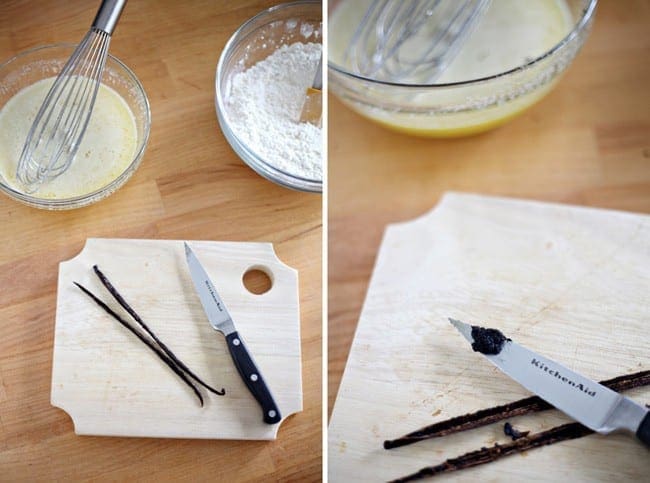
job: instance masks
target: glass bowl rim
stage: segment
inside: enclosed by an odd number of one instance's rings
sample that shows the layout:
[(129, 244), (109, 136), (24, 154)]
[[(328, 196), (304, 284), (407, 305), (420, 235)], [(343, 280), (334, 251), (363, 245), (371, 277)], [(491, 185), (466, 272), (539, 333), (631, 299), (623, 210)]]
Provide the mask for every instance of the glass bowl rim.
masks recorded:
[(411, 83), (404, 83), (378, 80), (358, 74), (356, 74), (335, 63), (328, 60), (328, 68), (337, 73), (352, 79), (380, 86), (418, 89), (416, 88), (441, 88), (460, 87), (479, 84), (514, 74), (530, 68), (547, 58), (551, 57), (574, 39), (585, 27), (592, 19), (598, 0), (589, 0), (589, 4), (584, 8), (580, 19), (566, 36), (550, 49), (539, 56), (521, 65), (508, 70), (487, 76), (467, 80), (444, 83), (421, 84)]
[[(122, 185), (126, 176), (130, 176), (132, 172), (139, 164), (146, 148), (150, 134), (151, 120), (151, 113), (149, 100), (143, 85), (135, 74), (127, 65), (108, 52), (107, 57), (123, 69), (131, 79), (144, 100), (145, 126), (144, 135), (139, 149), (127, 167), (114, 179), (109, 183), (98, 189), (86, 194), (73, 197), (52, 199), (33, 196), (16, 190), (0, 180), (0, 189), (10, 196), (29, 205), (49, 209), (82, 207), (98, 201), (97, 197), (105, 193), (109, 195)], [(0, 71), (19, 59), (40, 51), (58, 48), (68, 48), (74, 50), (78, 45), (70, 42), (57, 43), (37, 46), (20, 52), (0, 64)]]

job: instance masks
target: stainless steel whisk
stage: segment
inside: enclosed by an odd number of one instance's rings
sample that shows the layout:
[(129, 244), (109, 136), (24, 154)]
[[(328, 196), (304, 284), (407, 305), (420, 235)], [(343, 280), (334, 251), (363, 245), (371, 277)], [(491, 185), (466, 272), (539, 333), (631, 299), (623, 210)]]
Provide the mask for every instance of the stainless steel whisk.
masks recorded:
[(90, 29), (75, 50), (57, 77), (45, 98), (38, 112), (27, 136), (17, 167), (16, 177), (24, 186), (28, 192), (35, 192), (41, 184), (60, 175), (68, 169), (78, 149), (90, 119), (103, 73), (111, 36), (127, 0), (103, 0)]
[(352, 37), (345, 54), (344, 62), (359, 74), (378, 80), (416, 84), (431, 83), (442, 73), (489, 5), (490, 0), (373, 0), (370, 4)]

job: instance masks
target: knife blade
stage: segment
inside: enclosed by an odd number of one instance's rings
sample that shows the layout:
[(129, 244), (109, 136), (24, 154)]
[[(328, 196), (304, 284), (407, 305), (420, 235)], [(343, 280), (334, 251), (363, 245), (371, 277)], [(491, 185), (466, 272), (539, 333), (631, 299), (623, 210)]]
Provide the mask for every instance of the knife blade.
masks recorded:
[(210, 325), (217, 331), (222, 333), (225, 337), (228, 349), (236, 368), (247, 388), (263, 409), (263, 421), (268, 424), (274, 424), (280, 422), (281, 414), (269, 389), (262, 375), (246, 347), (243, 340), (236, 330), (234, 323), (224, 303), (206, 272), (196, 256), (187, 243), (184, 243), (186, 258), (192, 280)]
[(451, 318), (449, 320), (470, 343), (475, 351), (480, 352), (503, 372), (520, 384), (572, 418), (596, 432), (607, 434), (616, 430), (626, 430), (634, 434), (646, 445), (650, 446), (650, 411), (632, 400), (598, 383), (579, 374), (556, 362), (530, 350), (505, 337), (500, 331), (470, 325)]

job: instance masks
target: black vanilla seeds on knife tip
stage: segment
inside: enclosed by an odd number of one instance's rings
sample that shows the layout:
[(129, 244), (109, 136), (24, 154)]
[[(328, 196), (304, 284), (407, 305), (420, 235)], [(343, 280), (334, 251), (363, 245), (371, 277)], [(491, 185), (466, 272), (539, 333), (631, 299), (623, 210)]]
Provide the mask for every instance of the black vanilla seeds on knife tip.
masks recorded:
[(472, 348), (475, 352), (479, 352), (488, 355), (495, 355), (500, 353), (505, 342), (510, 340), (503, 335), (503, 333), (496, 329), (489, 328), (485, 328), (478, 326), (471, 326), (471, 335), (473, 339)]

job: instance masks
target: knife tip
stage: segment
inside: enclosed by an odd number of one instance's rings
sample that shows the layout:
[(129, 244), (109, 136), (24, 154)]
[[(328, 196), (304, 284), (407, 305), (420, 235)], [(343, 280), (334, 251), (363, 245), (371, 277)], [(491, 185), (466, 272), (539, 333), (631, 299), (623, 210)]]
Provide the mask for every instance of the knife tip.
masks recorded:
[(191, 250), (187, 242), (184, 242), (185, 253), (187, 257), (188, 256), (191, 254)]
[(456, 319), (450, 318), (448, 318), (449, 322), (453, 325), (458, 329), (462, 328), (465, 324), (462, 322)]
[(470, 325), (463, 322), (459, 320), (451, 318), (447, 318), (453, 326), (471, 343), (473, 339), (471, 334), (472, 328)]

